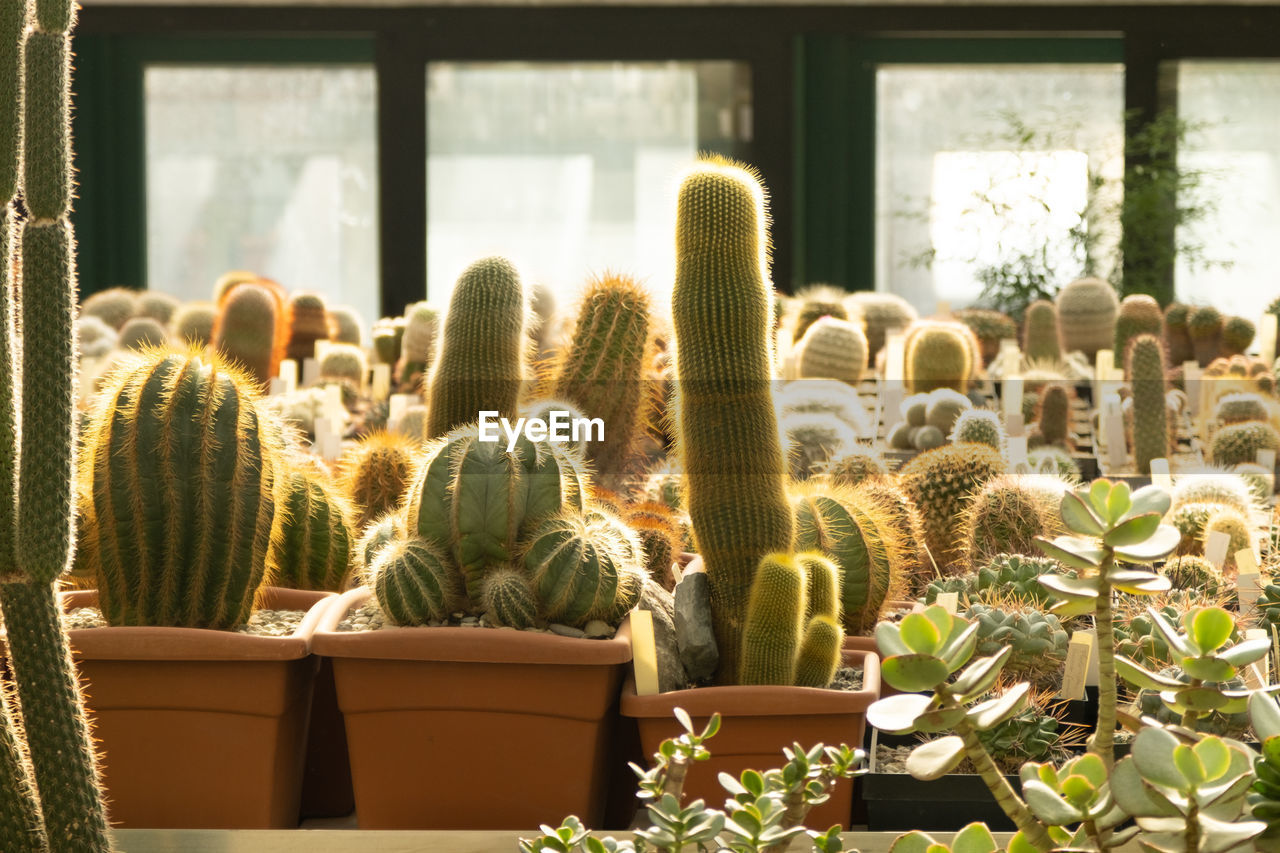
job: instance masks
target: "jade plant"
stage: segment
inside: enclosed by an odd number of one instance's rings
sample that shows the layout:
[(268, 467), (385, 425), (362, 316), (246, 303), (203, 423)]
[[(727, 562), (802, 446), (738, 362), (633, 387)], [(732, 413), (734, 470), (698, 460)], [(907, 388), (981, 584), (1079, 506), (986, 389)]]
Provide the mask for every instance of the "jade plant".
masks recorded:
[(1255, 758), (1254, 769), (1255, 779), (1247, 796), (1247, 801), (1253, 818), (1265, 824), (1265, 828), (1256, 840), (1258, 849), (1270, 852), (1280, 848), (1280, 706), (1274, 696), (1259, 692), (1252, 695), (1249, 700), (1249, 713), (1251, 724), (1260, 744), (1260, 754)]

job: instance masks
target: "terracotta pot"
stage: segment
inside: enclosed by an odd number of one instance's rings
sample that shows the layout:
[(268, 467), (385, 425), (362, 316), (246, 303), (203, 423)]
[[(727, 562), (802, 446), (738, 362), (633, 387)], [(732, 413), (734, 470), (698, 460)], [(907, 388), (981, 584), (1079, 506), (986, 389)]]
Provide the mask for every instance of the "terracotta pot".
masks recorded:
[[(717, 780), (722, 771), (737, 777), (746, 769), (765, 770), (783, 765), (782, 749), (799, 743), (806, 748), (820, 742), (830, 745), (844, 743), (859, 749), (863, 745), (867, 707), (880, 696), (879, 658), (873, 651), (844, 649), (845, 664), (863, 667), (864, 688), (855, 692), (812, 688), (769, 686), (724, 686), (692, 689), (637, 697), (633, 679), (624, 683), (620, 713), (636, 719), (646, 756), (655, 753), (663, 739), (678, 735), (682, 730), (672, 713), (677, 706), (686, 710), (700, 727), (715, 712), (722, 714), (722, 728), (708, 744), (711, 759), (691, 766), (684, 786), (684, 803), (700, 798), (718, 806), (728, 796)], [(853, 781), (842, 779), (827, 802), (811, 811), (806, 825), (825, 828), (838, 823), (848, 830), (851, 820)]]
[(525, 829), (576, 814), (589, 825), (599, 825), (606, 800), (606, 758), (616, 724), (617, 692), (632, 651), (626, 622), (612, 640), (583, 640), (533, 632), (463, 627), (388, 628), (367, 632), (338, 632), (335, 628), (347, 613), (368, 601), (369, 590), (357, 588), (331, 602), (312, 642), (315, 653), (332, 659), (339, 704), (345, 719), (358, 823), (361, 828), (480, 829)]
[[(72, 630), (68, 633), (103, 756), (102, 769), (113, 824), (129, 827), (172, 828), (296, 828), (313, 683), (318, 660), (309, 654), (309, 639), (332, 594), (269, 588), (262, 597), (262, 608), (308, 610), (298, 631), (286, 638), (253, 636), (225, 631), (164, 627), (108, 627)], [(97, 591), (77, 591), (62, 595), (64, 610), (97, 605)]]

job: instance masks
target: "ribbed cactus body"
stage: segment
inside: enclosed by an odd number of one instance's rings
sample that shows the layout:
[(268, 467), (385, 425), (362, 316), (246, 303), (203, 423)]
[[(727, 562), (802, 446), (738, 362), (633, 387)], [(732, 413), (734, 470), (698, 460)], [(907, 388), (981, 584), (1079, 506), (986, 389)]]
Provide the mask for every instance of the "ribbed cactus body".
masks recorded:
[(1214, 419), (1223, 425), (1253, 421), (1266, 421), (1269, 417), (1269, 411), (1261, 395), (1252, 393), (1229, 393), (1219, 398), (1214, 409)]
[(874, 361), (875, 357), (885, 345), (887, 334), (895, 329), (903, 333), (918, 317), (915, 308), (903, 298), (894, 294), (865, 291), (859, 291), (850, 295), (847, 300), (862, 316), (867, 337), (870, 360)]
[(824, 378), (835, 379), (857, 386), (867, 366), (868, 348), (866, 337), (861, 327), (856, 323), (827, 316), (820, 318), (810, 325), (794, 351), (797, 378)]
[(907, 388), (910, 393), (925, 393), (941, 388), (949, 388), (964, 394), (974, 369), (974, 352), (964, 334), (950, 324), (925, 322), (918, 325), (907, 338), (905, 376)]
[(363, 323), (359, 314), (355, 309), (347, 306), (340, 306), (329, 309), (329, 323), (332, 340), (336, 343), (347, 344), (357, 347), (363, 346)]
[(460, 580), (446, 553), (435, 544), (419, 539), (395, 539), (381, 550), (370, 568), (374, 595), (383, 611), (398, 625), (407, 626), (423, 625), (430, 621), (444, 621), (461, 606), (463, 600)]
[(374, 352), (380, 364), (394, 365), (400, 360), (405, 324), (403, 318), (384, 318), (374, 325), (372, 332)]
[(248, 378), (213, 358), (156, 351), (129, 359), (110, 379), (88, 425), (83, 473), (90, 484), (94, 537), (86, 543), (98, 568), (98, 584), (102, 611), (111, 624), (229, 628), (245, 623), (264, 575), (274, 516), (273, 492), (279, 441), (278, 428), (260, 414), (258, 399)]
[(1098, 278), (1082, 278), (1069, 283), (1059, 291), (1055, 304), (1059, 327), (1059, 336), (1063, 350), (1067, 352), (1080, 351), (1091, 361), (1095, 358), (1097, 350), (1113, 348), (1119, 303), (1114, 288), (1107, 282)]
[(671, 567), (681, 552), (681, 536), (678, 522), (673, 511), (665, 504), (654, 501), (646, 501), (627, 508), (624, 515), (625, 522), (637, 536), (643, 549), (646, 569), (652, 579), (669, 588), (675, 585)]
[(364, 583), (370, 586), (371, 579), (370, 570), (381, 551), (395, 540), (405, 538), (403, 519), (395, 512), (388, 512), (374, 518), (364, 526), (355, 545), (353, 557)]
[(953, 443), (962, 442), (983, 444), (1004, 453), (1006, 441), (1006, 434), (998, 414), (994, 411), (982, 409), (969, 409), (960, 413), (947, 439)]
[(870, 480), (879, 480), (885, 478), (888, 474), (883, 460), (875, 450), (859, 444), (847, 450), (845, 454), (827, 464), (823, 470), (825, 477), (831, 482), (839, 486), (853, 487)]
[(829, 686), (834, 678), (841, 660), (841, 650), (844, 638), (844, 631), (835, 619), (824, 615), (817, 615), (807, 621), (798, 652), (795, 667), (794, 685), (802, 687), (824, 688)]
[(520, 387), (525, 376), (526, 336), (524, 331), (527, 311), (524, 292), (516, 268), (506, 259), (494, 257), (476, 262), (464, 271), (454, 287), (440, 342), (440, 349), (430, 380), (427, 438), (439, 437), (460, 426), (477, 420), (481, 410), (492, 410), (509, 419), (516, 417)]
[(345, 454), (340, 465), (340, 491), (352, 504), (354, 509), (353, 526), (356, 531), (362, 530), (375, 518), (398, 507), (412, 473), (414, 455), (419, 449), (417, 442), (398, 434), (380, 431), (368, 435)]
[(319, 374), (321, 382), (340, 382), (357, 391), (363, 386), (367, 366), (364, 352), (357, 346), (346, 344), (331, 344), (319, 364)]
[(922, 453), (902, 468), (899, 473), (899, 482), (906, 494), (918, 508), (923, 520), (926, 543), (934, 561), (943, 574), (956, 574), (964, 568), (963, 540), (961, 536), (965, 509), (972, 496), (990, 479), (1006, 471), (1006, 464), (997, 451), (984, 445), (955, 444)]
[(786, 469), (776, 424), (770, 385), (772, 373), (772, 297), (765, 270), (766, 246), (763, 189), (748, 172), (726, 164), (706, 163), (683, 181), (677, 203), (677, 266), (672, 305), (676, 349), (678, 444), (685, 471), (685, 501), (710, 583), (714, 628), (720, 655), (718, 682), (736, 682), (748, 598), (759, 561), (768, 553), (791, 550), (792, 520), (785, 487)]
[(1223, 427), (1214, 434), (1211, 444), (1211, 451), (1213, 464), (1227, 467), (1246, 462), (1256, 461), (1258, 451), (1263, 449), (1280, 450), (1280, 437), (1275, 428), (1268, 423), (1260, 422), (1246, 422)]
[(350, 571), (353, 542), (348, 520), (349, 510), (345, 503), (314, 475), (296, 469), (283, 474), (277, 507), (279, 534), (272, 544), (269, 559), (274, 570), (273, 585), (306, 590), (343, 591)]
[(1195, 359), (1195, 354), (1188, 328), (1188, 321), (1192, 309), (1187, 305), (1175, 302), (1168, 305), (1164, 311), (1165, 331), (1165, 340), (1171, 365), (1179, 367), (1185, 362)]
[(615, 623), (638, 602), (643, 583), (642, 549), (639, 542), (615, 519), (600, 510), (592, 510), (585, 514), (572, 512), (545, 521), (531, 536), (523, 557), (524, 566), (532, 581), (532, 586), (548, 620), (573, 626), (581, 626), (594, 619)]
[(220, 303), (218, 316), (213, 331), (213, 344), (222, 355), (243, 367), (260, 386), (264, 386), (279, 373), (279, 365), (285, 354), (285, 343), (288, 330), (282, 294), (278, 289), (265, 282), (254, 281), (234, 285), (226, 290)]
[(1053, 302), (1046, 300), (1037, 300), (1029, 305), (1025, 313), (1024, 321), (1023, 352), (1028, 360), (1056, 363), (1062, 359), (1062, 353), (1059, 338), (1057, 312)]
[(743, 627), (744, 632), (739, 680), (744, 685), (791, 685), (795, 683), (797, 657), (803, 637), (806, 584), (803, 567), (790, 555), (783, 552), (762, 557), (752, 586)]
[(487, 572), (483, 582), (481, 594), (481, 605), (487, 614), (500, 625), (517, 629), (521, 629), (534, 625), (538, 618), (537, 599), (529, 579), (525, 573), (518, 568), (502, 567)]
[(317, 341), (328, 340), (330, 334), (327, 306), (324, 297), (317, 293), (307, 292), (300, 292), (293, 295), (288, 301), (288, 322), (289, 328), (286, 355), (301, 364), (303, 360), (315, 357), (315, 345)]
[(1163, 341), (1164, 334), (1164, 316), (1159, 304), (1153, 297), (1145, 294), (1132, 294), (1124, 298), (1120, 305), (1115, 330), (1115, 343), (1113, 349), (1117, 363), (1123, 365), (1127, 363), (1127, 356), (1130, 343), (1138, 337), (1144, 335), (1152, 335)]
[(1069, 484), (1052, 476), (1005, 474), (989, 480), (977, 490), (964, 508), (962, 527), (967, 558), (971, 566), (976, 568), (1005, 553), (1031, 554), (1037, 552), (1036, 537), (1043, 536), (1051, 539), (1066, 532), (1062, 525), (1059, 509), (1063, 493), (1069, 488)]
[(1057, 615), (1040, 611), (1031, 606), (1012, 604), (993, 605), (973, 603), (963, 615), (979, 624), (976, 655), (987, 656), (999, 653), (1003, 647), (1010, 647), (1013, 651), (1006, 666), (1008, 673), (1037, 681), (1060, 671), (1068, 646), (1069, 638)]
[(1219, 356), (1221, 347), (1221, 337), (1224, 324), (1224, 319), (1218, 310), (1210, 306), (1203, 306), (1194, 309), (1188, 317), (1188, 331), (1193, 347), (1195, 357), (1201, 367), (1208, 367), (1211, 362)]
[(574, 403), (587, 418), (600, 418), (605, 424), (603, 441), (590, 442), (585, 448), (599, 478), (615, 484), (626, 474), (641, 439), (652, 425), (654, 399), (644, 374), (651, 358), (652, 320), (649, 294), (638, 281), (625, 275), (607, 275), (589, 283), (581, 299), (573, 335), (556, 364), (551, 395)]
[(181, 306), (175, 313), (171, 322), (173, 339), (180, 344), (189, 344), (195, 346), (207, 346), (212, 340), (214, 327), (217, 315), (216, 307), (212, 303), (196, 302)]
[(1133, 339), (1127, 356), (1126, 371), (1133, 394), (1133, 421), (1131, 441), (1136, 468), (1140, 474), (1149, 474), (1151, 459), (1168, 457), (1171, 444), (1171, 433), (1165, 397), (1167, 368), (1162, 339), (1153, 334), (1143, 334)]

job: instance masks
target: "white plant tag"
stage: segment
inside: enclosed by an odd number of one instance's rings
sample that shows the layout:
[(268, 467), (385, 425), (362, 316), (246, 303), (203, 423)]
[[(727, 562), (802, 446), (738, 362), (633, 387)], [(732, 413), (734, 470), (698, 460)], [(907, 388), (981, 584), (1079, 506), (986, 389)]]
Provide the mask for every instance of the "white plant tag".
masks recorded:
[(1153, 485), (1165, 490), (1171, 490), (1173, 486), (1168, 460), (1164, 458), (1151, 459), (1150, 466)]
[(1221, 570), (1225, 562), (1230, 544), (1230, 536), (1226, 533), (1219, 531), (1211, 531), (1205, 545), (1205, 556), (1217, 569)]

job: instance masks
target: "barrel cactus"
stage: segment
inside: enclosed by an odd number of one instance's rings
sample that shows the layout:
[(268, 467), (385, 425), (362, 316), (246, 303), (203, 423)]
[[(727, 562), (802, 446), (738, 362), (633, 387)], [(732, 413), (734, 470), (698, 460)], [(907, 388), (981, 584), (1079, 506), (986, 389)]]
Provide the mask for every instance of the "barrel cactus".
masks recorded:
[(1188, 332), (1191, 339), (1195, 356), (1201, 367), (1208, 367), (1210, 363), (1220, 355), (1222, 330), (1224, 325), (1224, 318), (1218, 310), (1210, 306), (1204, 306), (1193, 309), (1188, 319)]
[(149, 347), (162, 347), (168, 342), (168, 334), (164, 326), (154, 319), (147, 317), (134, 317), (127, 321), (119, 332), (118, 344), (122, 349), (140, 350)]
[(866, 336), (859, 324), (827, 316), (819, 319), (810, 325), (804, 335), (797, 344), (794, 352), (796, 376), (800, 378), (826, 378), (835, 379), (857, 386), (867, 365), (868, 351)]
[(1002, 554), (1013, 553), (1029, 554), (1038, 552), (1036, 537), (1052, 538), (1066, 532), (1061, 521), (1059, 509), (1063, 494), (1070, 488), (1070, 484), (1056, 477), (1040, 475), (1003, 474), (992, 478), (981, 484), (963, 507), (960, 526), (967, 560), (975, 569)]
[(1226, 426), (1214, 434), (1211, 444), (1211, 452), (1213, 464), (1221, 466), (1230, 466), (1246, 462), (1256, 462), (1258, 450), (1280, 450), (1280, 435), (1270, 423), (1258, 422), (1246, 422)]
[(1269, 417), (1269, 410), (1262, 396), (1256, 393), (1239, 392), (1226, 394), (1218, 398), (1213, 411), (1214, 420), (1221, 424), (1232, 424), (1253, 421), (1266, 421)]
[(791, 476), (796, 480), (803, 480), (820, 471), (832, 460), (841, 457), (859, 444), (856, 433), (840, 420), (822, 415), (795, 413), (783, 417), (779, 423), (786, 449)]
[(383, 612), (396, 624), (404, 626), (424, 625), (430, 622), (442, 622), (461, 606), (463, 601), (460, 578), (450, 563), (448, 555), (436, 544), (417, 538), (393, 539), (378, 552), (369, 569), (371, 589)]
[(320, 476), (300, 465), (283, 470), (276, 506), (278, 532), (267, 553), (274, 585), (290, 588), (341, 592), (346, 589), (351, 567), (353, 537), (350, 525), (351, 510), (343, 498)]
[(956, 328), (956, 324), (932, 321), (922, 321), (913, 328), (907, 337), (905, 372), (906, 388), (912, 393), (928, 392), (938, 388), (950, 388), (963, 394), (967, 389), (974, 367), (975, 354), (965, 333)]
[(321, 340), (328, 341), (330, 333), (327, 304), (322, 294), (311, 292), (297, 292), (288, 301), (288, 321), (289, 329), (286, 350), (287, 357), (301, 363), (306, 359), (315, 357), (315, 343)]
[(994, 411), (982, 409), (970, 409), (962, 412), (957, 419), (948, 439), (953, 443), (975, 443), (987, 445), (1003, 453), (1005, 449), (1006, 437), (1004, 427), (998, 414)]
[(914, 307), (899, 295), (870, 291), (858, 291), (849, 296), (846, 302), (860, 314), (863, 319), (868, 345), (868, 350), (871, 360), (883, 349), (888, 333), (893, 330), (903, 332), (917, 320), (918, 315)]
[(1236, 570), (1237, 564), (1235, 556), (1239, 550), (1254, 548), (1254, 530), (1247, 516), (1227, 507), (1218, 507), (1207, 515), (1202, 534), (1202, 546), (1207, 549), (1211, 537), (1215, 534), (1222, 534), (1230, 538), (1223, 566), (1224, 571)]
[(1164, 316), (1159, 304), (1153, 297), (1145, 294), (1132, 294), (1124, 298), (1120, 304), (1115, 329), (1114, 353), (1117, 364), (1127, 364), (1129, 344), (1138, 337), (1144, 335), (1154, 335), (1162, 344), (1164, 337)]
[(902, 468), (899, 474), (899, 481), (905, 493), (919, 509), (923, 519), (926, 544), (942, 574), (960, 574), (965, 568), (963, 537), (964, 512), (969, 502), (988, 480), (1006, 471), (1006, 463), (997, 451), (984, 445), (970, 444), (955, 444), (922, 453)]
[(805, 288), (796, 294), (794, 301), (797, 307), (791, 332), (791, 339), (794, 344), (802, 339), (812, 325), (823, 318), (829, 318), (841, 321), (848, 321), (850, 317), (844, 301), (846, 295), (843, 290), (827, 285), (815, 285)]
[(826, 464), (822, 471), (823, 476), (832, 483), (841, 486), (853, 487), (868, 481), (883, 480), (888, 473), (880, 453), (865, 445), (858, 444), (846, 450), (844, 454)]
[(95, 292), (87, 297), (81, 305), (80, 311), (84, 315), (97, 317), (116, 330), (121, 329), (127, 321), (136, 314), (138, 291), (120, 287), (115, 287)]
[(177, 341), (196, 346), (206, 346), (211, 342), (217, 314), (216, 306), (208, 302), (196, 302), (183, 305), (177, 309), (171, 321), (172, 337)]
[(358, 347), (363, 347), (363, 323), (359, 314), (354, 308), (347, 306), (338, 306), (329, 309), (330, 338), (336, 343), (346, 344)]
[(343, 384), (349, 390), (358, 392), (364, 383), (367, 366), (363, 350), (356, 346), (347, 344), (331, 344), (319, 362), (319, 378), (322, 383), (334, 382)]
[(266, 387), (270, 380), (278, 375), (279, 365), (284, 356), (288, 330), (286, 310), (282, 292), (270, 283), (258, 281), (250, 281), (234, 285), (225, 291), (218, 307), (218, 316), (212, 333), (214, 346), (222, 355), (242, 366), (261, 387)]
[(1113, 348), (1119, 304), (1114, 288), (1105, 280), (1090, 277), (1075, 280), (1064, 286), (1057, 295), (1056, 306), (1061, 343), (1065, 352), (1080, 351), (1092, 362), (1098, 350)]
[(580, 627), (593, 620), (615, 623), (638, 602), (645, 575), (642, 544), (619, 520), (602, 509), (592, 508), (585, 513), (573, 510), (543, 521), (531, 534), (523, 552), (523, 564), (531, 580), (531, 586), (549, 621)]
[(1242, 355), (1253, 342), (1256, 332), (1255, 324), (1245, 318), (1237, 316), (1232, 316), (1225, 319), (1222, 329), (1220, 354), (1224, 356)]
[(341, 493), (352, 503), (354, 512), (353, 525), (356, 530), (362, 530), (375, 518), (397, 507), (404, 493), (413, 469), (413, 459), (420, 446), (416, 441), (398, 434), (380, 431), (365, 437), (344, 454), (339, 464)]
[(439, 311), (427, 302), (421, 301), (410, 305), (406, 310), (402, 323), (398, 326), (400, 335), (397, 339), (395, 327), (389, 330), (394, 339), (394, 346), (384, 343), (387, 358), (394, 355), (393, 363), (402, 358), (400, 381), (406, 384), (412, 382), (414, 378), (425, 375), (436, 354), (437, 341), (439, 337)]
[(1002, 341), (1009, 339), (1017, 340), (1018, 325), (1007, 315), (1001, 312), (987, 309), (969, 308), (955, 312), (956, 319), (968, 326), (979, 341), (982, 363), (989, 366), (999, 352)]

